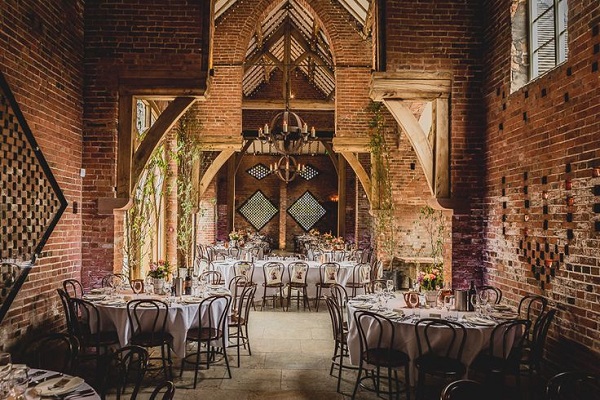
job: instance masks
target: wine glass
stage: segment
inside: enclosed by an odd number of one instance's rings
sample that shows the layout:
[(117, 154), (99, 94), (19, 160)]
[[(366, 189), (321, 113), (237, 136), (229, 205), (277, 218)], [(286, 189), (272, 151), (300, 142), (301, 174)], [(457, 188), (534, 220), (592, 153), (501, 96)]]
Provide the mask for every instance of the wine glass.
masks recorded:
[(413, 311), (412, 316), (413, 319), (417, 318), (416, 317), (416, 307), (418, 306), (419, 302), (419, 297), (417, 293), (415, 292), (408, 297), (408, 301)]
[(478, 293), (478, 298), (480, 309), (481, 314), (483, 317), (486, 313), (487, 309), (487, 305), (489, 301), (489, 293), (487, 290), (483, 290)]
[(394, 284), (393, 280), (387, 280), (386, 283), (386, 288), (389, 294), (391, 295), (394, 291)]
[(448, 314), (449, 319), (450, 317), (450, 310), (453, 309), (454, 309), (455, 301), (455, 297), (451, 295), (449, 295), (444, 297), (444, 305)]
[(477, 294), (473, 294), (475, 295), (471, 295), (469, 300), (472, 305), (476, 315), (479, 315), (479, 303)]

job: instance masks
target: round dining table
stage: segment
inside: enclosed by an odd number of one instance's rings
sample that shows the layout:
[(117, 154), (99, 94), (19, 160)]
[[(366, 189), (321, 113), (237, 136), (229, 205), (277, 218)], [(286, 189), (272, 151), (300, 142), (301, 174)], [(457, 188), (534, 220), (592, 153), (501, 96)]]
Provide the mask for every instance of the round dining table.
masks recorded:
[[(40, 392), (45, 393), (55, 393), (57, 398), (68, 400), (77, 400), (81, 399), (90, 400), (98, 400), (101, 398), (94, 388), (93, 388), (81, 378), (76, 377), (49, 370), (31, 368), (28, 372), (31, 387), (28, 388), (25, 394), (25, 399), (34, 399), (39, 398)], [(45, 396), (41, 398), (51, 398)]]
[[(415, 323), (421, 318), (446, 318), (457, 320), (464, 325), (467, 331), (467, 337), (461, 361), (468, 367), (479, 353), (489, 345), (491, 334), (498, 322), (491, 319), (477, 317), (474, 312), (466, 312), (433, 308), (408, 308), (402, 296), (389, 300), (381, 309), (373, 296), (357, 296), (356, 300), (350, 300), (347, 307), (348, 317), (348, 334), (347, 339), (350, 362), (354, 365), (358, 365), (360, 360), (360, 339), (354, 315), (357, 311), (365, 310), (380, 314), (388, 318), (392, 321), (395, 331), (395, 348), (406, 353), (410, 359), (410, 384), (414, 385), (416, 376), (414, 364), (414, 360), (419, 356), (415, 327)], [(446, 348), (450, 340), (450, 329), (440, 326), (432, 328), (432, 336), (431, 340), (435, 348)], [(374, 336), (374, 329), (366, 326), (367, 341)]]
[[(154, 299), (166, 302), (169, 306), (165, 330), (173, 336), (172, 351), (179, 357), (184, 357), (186, 352), (185, 346), (188, 329), (198, 324), (199, 318), (207, 324), (209, 317), (209, 310), (205, 304), (199, 307), (202, 300), (210, 295), (230, 295), (229, 291), (223, 288), (195, 296), (181, 296), (177, 297), (141, 294), (106, 296), (92, 294), (84, 296), (84, 299), (92, 301), (100, 312), (100, 330), (115, 330), (118, 335), (121, 348), (129, 343), (133, 328), (128, 318), (127, 301), (137, 299)], [(154, 309), (140, 310), (142, 323), (146, 322), (151, 323), (155, 312)], [(223, 312), (221, 303), (216, 303), (210, 311), (214, 320)], [(90, 326), (95, 326), (95, 321), (90, 321)]]

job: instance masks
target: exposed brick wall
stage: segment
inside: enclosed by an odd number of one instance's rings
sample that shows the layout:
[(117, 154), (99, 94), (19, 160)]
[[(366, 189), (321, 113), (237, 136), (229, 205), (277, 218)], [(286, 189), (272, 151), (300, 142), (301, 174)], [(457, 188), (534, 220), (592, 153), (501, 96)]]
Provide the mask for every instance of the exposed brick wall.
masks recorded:
[[(454, 209), (452, 223), (452, 269), (454, 286), (465, 286), (471, 277), (479, 277), (481, 260), (481, 239), (483, 222), (480, 199), (481, 195), (483, 163), (481, 152), (483, 146), (484, 120), (485, 113), (481, 99), (482, 74), (481, 53), (481, 2), (477, 0), (456, 1), (448, 0), (430, 0), (418, 2), (386, 1), (387, 71), (409, 70), (434, 72), (441, 71), (451, 72), (453, 78), (450, 105), (450, 161), (452, 197), (458, 206)], [(398, 196), (410, 196), (416, 203), (419, 196), (423, 205), (430, 195), (421, 187), (415, 187), (414, 183), (407, 186), (399, 184)], [(405, 162), (416, 159), (410, 152), (398, 156), (398, 161), (404, 164), (399, 171), (407, 171)], [(413, 208), (403, 219), (413, 220), (415, 216)]]
[[(56, 290), (64, 279), (81, 277), (81, 214), (73, 212), (73, 203), (81, 204), (81, 179), (79, 175), (82, 156), (82, 103), (83, 81), (82, 61), (83, 55), (83, 1), (62, 2), (55, 4), (33, 0), (19, 1), (8, 0), (0, 2), (0, 67), (32, 132), (69, 204), (44, 249), (43, 256), (39, 258), (0, 326), (0, 350), (14, 350), (18, 343), (32, 334), (62, 329), (64, 325), (64, 315)], [(20, 224), (26, 221), (13, 221)]]
[[(598, 70), (600, 38), (599, 27), (600, 4), (594, 0), (569, 1), (569, 60), (548, 73), (511, 94), (510, 69), (511, 32), (510, 27), (510, 0), (487, 1), (488, 21), (485, 36), (489, 51), (486, 55), (485, 101), (487, 109), (486, 182), (485, 213), (486, 225), (484, 258), (485, 276), (492, 283), (500, 287), (509, 301), (515, 302), (526, 293), (543, 294), (559, 312), (549, 335), (547, 356), (558, 370), (579, 369), (598, 373), (600, 348), (599, 306), (600, 278), (600, 233), (595, 225), (600, 219), (595, 206), (600, 200), (593, 190), (600, 184), (600, 178), (593, 176), (593, 168), (600, 166), (600, 121), (597, 117), (600, 94), (598, 90)], [(552, 270), (543, 268), (546, 259), (553, 261)], [(573, 206), (567, 204), (568, 195), (574, 198)]]
[(82, 279), (85, 286), (93, 285), (105, 274), (113, 270), (112, 260), (116, 259), (114, 240), (114, 217), (97, 214), (97, 199), (115, 197), (116, 173), (118, 113), (118, 86), (121, 78), (126, 77), (197, 76), (202, 62), (202, 11), (200, 2), (193, 0), (176, 0), (165, 3), (140, 0), (119, 0), (99, 1), (86, 1), (85, 8), (85, 89), (83, 166), (87, 169), (87, 175), (84, 179), (84, 195), (82, 207), (84, 226), (82, 237), (83, 274)]

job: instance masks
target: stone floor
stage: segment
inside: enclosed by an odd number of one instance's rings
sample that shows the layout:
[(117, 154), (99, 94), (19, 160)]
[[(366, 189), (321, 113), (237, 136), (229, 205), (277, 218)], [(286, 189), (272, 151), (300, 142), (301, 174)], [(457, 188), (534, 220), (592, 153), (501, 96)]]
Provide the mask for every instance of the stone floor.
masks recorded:
[[(356, 371), (348, 371), (343, 374), (341, 390), (342, 394), (336, 392), (337, 378), (329, 375), (330, 362), (334, 344), (332, 336), (330, 318), (325, 306), (319, 312), (295, 311), (284, 312), (280, 310), (251, 311), (249, 332), (252, 348), (252, 357), (242, 349), (241, 366), (237, 369), (235, 349), (231, 349), (229, 355), (232, 374), (232, 378), (228, 380), (223, 361), (208, 369), (200, 371), (197, 389), (193, 389), (193, 370), (185, 369), (180, 379), (180, 360), (175, 360), (174, 369), (176, 390), (175, 399), (195, 400), (193, 399), (228, 400), (275, 399), (290, 400), (349, 399), (353, 390)], [(164, 378), (148, 376), (138, 399), (147, 400), (153, 388)], [(373, 394), (361, 388), (356, 398), (368, 400), (378, 398)], [(439, 390), (435, 395), (426, 397), (438, 400)], [(533, 398), (525, 395), (516, 397)], [(502, 397), (513, 398), (507, 394)], [(413, 390), (411, 397), (415, 399)]]

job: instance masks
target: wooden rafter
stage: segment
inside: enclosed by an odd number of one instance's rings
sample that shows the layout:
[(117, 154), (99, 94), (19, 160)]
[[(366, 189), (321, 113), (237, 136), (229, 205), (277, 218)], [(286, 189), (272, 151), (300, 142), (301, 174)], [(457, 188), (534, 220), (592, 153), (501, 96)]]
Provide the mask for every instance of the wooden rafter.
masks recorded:
[(203, 175), (199, 185), (199, 199), (205, 193), (209, 185), (212, 180), (216, 175), (220, 169), (229, 159), (237, 151), (234, 149), (227, 149), (222, 151), (221, 151)]

